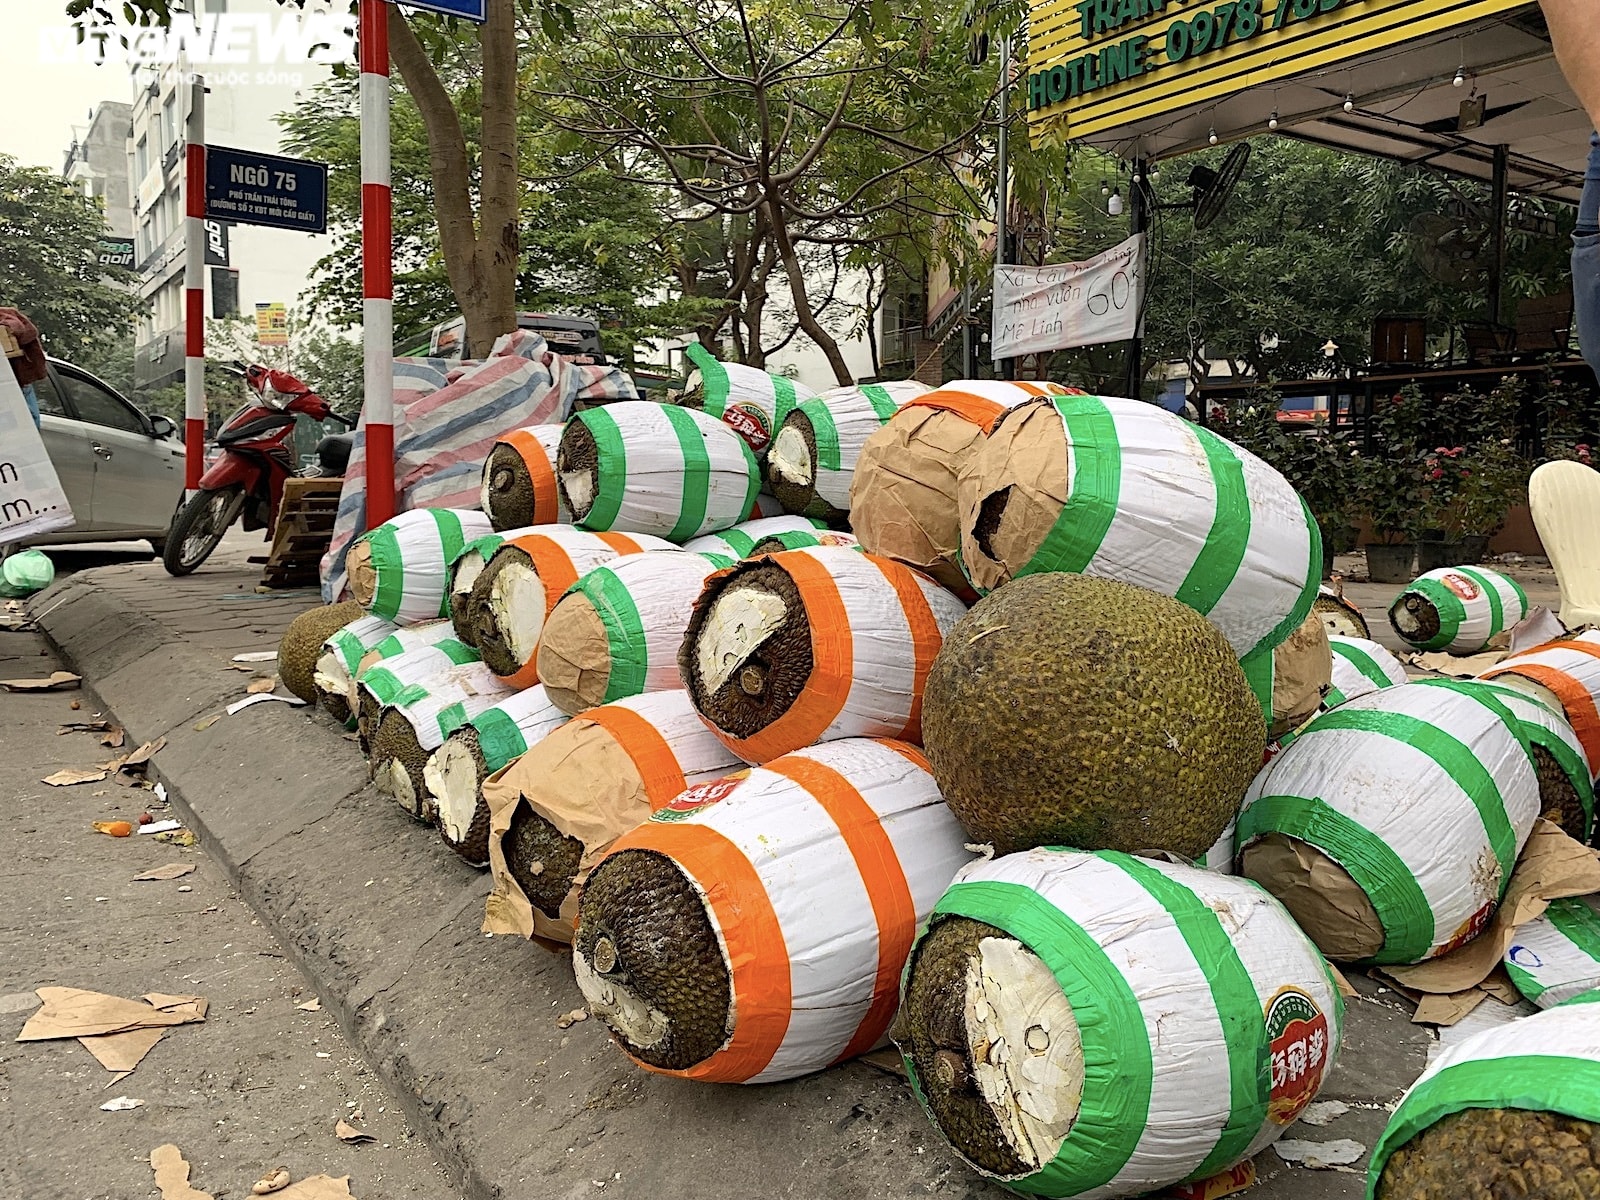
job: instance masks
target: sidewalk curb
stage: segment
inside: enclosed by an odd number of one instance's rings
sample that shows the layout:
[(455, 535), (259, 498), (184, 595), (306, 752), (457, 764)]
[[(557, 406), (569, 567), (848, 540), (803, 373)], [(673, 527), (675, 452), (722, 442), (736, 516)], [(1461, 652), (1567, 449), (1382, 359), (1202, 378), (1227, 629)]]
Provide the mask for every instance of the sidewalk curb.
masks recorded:
[(358, 751), (327, 718), (281, 704), (259, 704), (198, 731), (195, 723), (243, 695), (243, 678), (95, 582), (93, 571), (68, 578), (33, 601), (43, 633), (135, 744), (165, 736), (169, 741), (152, 763), (172, 802), (285, 950), (469, 1200), (578, 1199), (600, 1192), (665, 1200), (744, 1195), (757, 1187), (774, 1196), (1004, 1196), (958, 1160), (932, 1129), (902, 1081), (858, 1063), (801, 1080), (753, 1088), (696, 1084), (642, 1072), (616, 1050), (596, 1020), (559, 1030), (556, 1017), (584, 1005), (564, 958), (508, 937), (486, 938), (479, 929), (489, 878), (462, 862), (370, 785)]

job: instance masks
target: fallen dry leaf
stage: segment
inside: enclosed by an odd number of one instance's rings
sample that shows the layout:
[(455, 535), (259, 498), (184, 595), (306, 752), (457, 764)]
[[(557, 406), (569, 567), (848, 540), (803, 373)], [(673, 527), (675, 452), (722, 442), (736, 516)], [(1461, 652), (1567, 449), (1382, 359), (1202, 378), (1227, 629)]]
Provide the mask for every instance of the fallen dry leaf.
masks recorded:
[(77, 687), (81, 681), (81, 677), (70, 672), (56, 671), (47, 678), (0, 680), (0, 688), (14, 692), (32, 692), (69, 689)]
[(100, 744), (110, 748), (119, 748), (123, 746), (125, 741), (124, 729), (118, 727), (111, 727), (106, 736), (101, 739)]
[(179, 1148), (173, 1144), (166, 1144), (156, 1148), (151, 1152), (150, 1161), (155, 1174), (155, 1181), (163, 1200), (214, 1200), (211, 1194), (193, 1188), (189, 1183), (191, 1166), (183, 1157)]
[(65, 768), (41, 779), (47, 785), (59, 787), (103, 781), (107, 776), (107, 771), (103, 769)]
[(76, 732), (105, 732), (111, 729), (111, 725), (109, 721), (98, 720), (94, 721), (83, 721), (64, 723), (57, 729), (58, 736)]
[(194, 730), (203, 732), (214, 725), (222, 719), (223, 714), (217, 713), (205, 717), (194, 725)]
[(255, 679), (247, 686), (247, 694), (264, 694), (273, 692), (277, 685), (278, 679), (274, 676)]
[(186, 829), (163, 832), (152, 835), (157, 842), (183, 847), (192, 847), (198, 844), (198, 837), (192, 830)]
[(97, 821), (93, 823), (93, 829), (97, 832), (119, 838), (124, 838), (132, 835), (134, 827), (130, 822), (123, 820), (116, 821)]
[(192, 873), (196, 868), (195, 864), (180, 864), (167, 865), (147, 871), (134, 877), (132, 881), (162, 881), (176, 879)]
[(142, 771), (148, 763), (167, 743), (167, 739), (163, 736), (152, 742), (147, 742), (143, 744), (123, 761), (120, 770), (125, 772)]
[(360, 1143), (373, 1142), (377, 1140), (375, 1136), (351, 1125), (340, 1118), (336, 1123), (336, 1135), (343, 1141), (350, 1143)]

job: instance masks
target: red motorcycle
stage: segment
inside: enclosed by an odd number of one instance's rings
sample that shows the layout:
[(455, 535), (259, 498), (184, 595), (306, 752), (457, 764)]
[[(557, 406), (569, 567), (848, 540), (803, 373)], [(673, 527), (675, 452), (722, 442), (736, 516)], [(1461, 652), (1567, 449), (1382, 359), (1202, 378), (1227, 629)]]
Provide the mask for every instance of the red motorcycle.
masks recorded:
[[(220, 456), (207, 466), (196, 492), (181, 503), (170, 527), (162, 559), (167, 572), (178, 577), (193, 572), (209, 557), (235, 520), (242, 516), (245, 530), (265, 529), (269, 541), (273, 534), (285, 480), (297, 474), (293, 440), (298, 414), (321, 422), (331, 419), (351, 428), (354, 423), (334, 412), (326, 400), (292, 374), (255, 364), (235, 363), (233, 367), (256, 397), (237, 410), (223, 425), (215, 440)], [(342, 474), (348, 459), (351, 438), (346, 434), (325, 438), (317, 449), (322, 471)]]

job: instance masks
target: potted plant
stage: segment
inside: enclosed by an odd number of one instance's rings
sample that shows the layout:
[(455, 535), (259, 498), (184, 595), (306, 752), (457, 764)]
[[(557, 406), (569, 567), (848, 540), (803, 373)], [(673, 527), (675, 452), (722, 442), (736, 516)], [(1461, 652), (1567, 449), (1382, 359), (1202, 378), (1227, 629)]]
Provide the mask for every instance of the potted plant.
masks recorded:
[(1454, 496), (1447, 514), (1447, 525), (1458, 544), (1458, 564), (1478, 563), (1486, 554), (1490, 539), (1504, 525), (1508, 511), (1526, 498), (1529, 463), (1512, 448), (1511, 439), (1507, 438), (1479, 446), (1449, 461), (1445, 469), (1455, 473)]
[(1370, 522), (1374, 539), (1366, 547), (1369, 580), (1383, 583), (1406, 583), (1413, 578), (1413, 562), (1417, 553), (1416, 533), (1425, 517), (1420, 465), (1412, 460), (1395, 461), (1376, 457), (1361, 457), (1352, 461), (1357, 462), (1355, 496), (1358, 509)]
[(1417, 572), (1421, 574), (1448, 566), (1458, 565), (1462, 560), (1462, 547), (1459, 540), (1459, 527), (1456, 520), (1458, 491), (1463, 480), (1472, 474), (1463, 467), (1466, 446), (1440, 446), (1425, 454), (1421, 464), (1420, 489), (1421, 502), (1418, 509)]

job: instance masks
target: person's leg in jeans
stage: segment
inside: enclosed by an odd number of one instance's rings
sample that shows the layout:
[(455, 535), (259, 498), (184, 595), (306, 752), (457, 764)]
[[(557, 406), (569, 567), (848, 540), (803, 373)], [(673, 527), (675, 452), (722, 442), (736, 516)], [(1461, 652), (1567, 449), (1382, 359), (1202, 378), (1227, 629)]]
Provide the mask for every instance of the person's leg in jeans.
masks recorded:
[(1600, 377), (1600, 132), (1591, 136), (1591, 149), (1574, 233), (1571, 265), (1574, 295), (1574, 318), (1581, 354)]
[(23, 385), (21, 390), (28, 408), (36, 427), (42, 427), (39, 404), (34, 384)]

